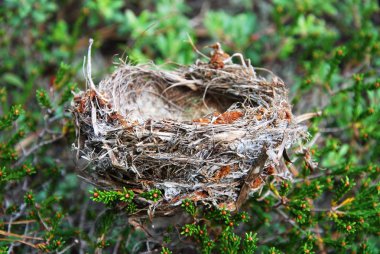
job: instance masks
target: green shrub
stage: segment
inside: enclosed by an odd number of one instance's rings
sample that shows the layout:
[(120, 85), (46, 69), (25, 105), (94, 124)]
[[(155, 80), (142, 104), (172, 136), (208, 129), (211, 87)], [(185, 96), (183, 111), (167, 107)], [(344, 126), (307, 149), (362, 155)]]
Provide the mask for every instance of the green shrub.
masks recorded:
[[(23, 1), (5, 0), (0, 7), (0, 213), (0, 253), (76, 252), (80, 250), (90, 253), (97, 252), (137, 253), (148, 248), (165, 253), (178, 253), (189, 245), (203, 253), (286, 253), (296, 250), (301, 253), (378, 253), (380, 248), (378, 237), (380, 225), (379, 214), (380, 133), (378, 129), (380, 114), (380, 63), (379, 6), (377, 1), (331, 0), (321, 2), (316, 0), (238, 2), (233, 0), (229, 5), (217, 6), (212, 3), (204, 14), (197, 6), (178, 0), (146, 1), (64, 1), (60, 3), (43, 0)], [(85, 88), (82, 74), (82, 58), (86, 50), (88, 37), (93, 37), (98, 55), (94, 55), (95, 80), (109, 71), (104, 66), (111, 62), (114, 53), (136, 62), (153, 59), (158, 63), (173, 62), (187, 65), (201, 57), (194, 52), (188, 41), (188, 34), (199, 48), (217, 41), (221, 42), (228, 53), (239, 52), (252, 59), (253, 65), (270, 69), (285, 80), (289, 88), (295, 114), (322, 111), (307, 123), (310, 131), (309, 143), (306, 148), (289, 155), (293, 163), (286, 163), (295, 176), (295, 180), (277, 184), (274, 175), (262, 192), (264, 196), (251, 198), (240, 213), (232, 214), (223, 208), (204, 208), (189, 200), (181, 205), (190, 220), (168, 225), (158, 240), (150, 240), (144, 230), (135, 229), (138, 224), (145, 229), (150, 221), (127, 220), (129, 214), (135, 212), (132, 190), (123, 189), (118, 192), (94, 189), (79, 179), (75, 167), (86, 166), (73, 163), (75, 155), (69, 151), (75, 139), (74, 124), (67, 109), (75, 91)], [(147, 199), (155, 200), (163, 194), (158, 189), (144, 194)]]

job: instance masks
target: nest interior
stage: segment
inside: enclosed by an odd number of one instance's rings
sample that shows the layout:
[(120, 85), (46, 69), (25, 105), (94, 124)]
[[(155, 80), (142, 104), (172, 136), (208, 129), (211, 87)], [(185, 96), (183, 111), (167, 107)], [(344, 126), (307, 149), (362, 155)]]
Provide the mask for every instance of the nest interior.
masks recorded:
[[(172, 214), (184, 199), (190, 199), (199, 203), (237, 210), (250, 194), (261, 189), (268, 175), (275, 175), (285, 180), (292, 177), (286, 167), (280, 167), (283, 150), (306, 137), (307, 133), (304, 127), (297, 124), (293, 117), (287, 95), (287, 89), (283, 81), (273, 75), (268, 79), (257, 76), (253, 68), (234, 64), (227, 65), (220, 69), (214, 69), (208, 64), (199, 63), (189, 66), (181, 66), (174, 70), (163, 70), (151, 63), (138, 65), (122, 63), (111, 76), (101, 81), (98, 86), (78, 94), (74, 98), (72, 107), (77, 131), (77, 141), (74, 146), (81, 158), (87, 160), (91, 166), (84, 169), (81, 173), (84, 178), (101, 188), (119, 190), (124, 187), (134, 191), (135, 195), (134, 201), (138, 207), (137, 214), (145, 211), (167, 215)], [(153, 189), (159, 189), (163, 195), (157, 202), (143, 198), (140, 194)]]

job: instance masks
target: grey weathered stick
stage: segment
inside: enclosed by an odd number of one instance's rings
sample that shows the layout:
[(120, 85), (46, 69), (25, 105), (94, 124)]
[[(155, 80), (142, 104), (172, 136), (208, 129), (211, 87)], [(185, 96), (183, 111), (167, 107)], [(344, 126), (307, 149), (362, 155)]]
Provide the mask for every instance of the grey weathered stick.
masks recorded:
[(260, 174), (263, 169), (265, 165), (265, 163), (268, 157), (267, 153), (264, 151), (261, 155), (255, 162), (256, 162), (248, 173), (245, 179), (242, 187), (240, 191), (240, 193), (236, 202), (236, 211), (238, 211), (243, 204), (244, 204), (247, 199), (252, 188), (251, 185), (259, 176), (260, 178)]

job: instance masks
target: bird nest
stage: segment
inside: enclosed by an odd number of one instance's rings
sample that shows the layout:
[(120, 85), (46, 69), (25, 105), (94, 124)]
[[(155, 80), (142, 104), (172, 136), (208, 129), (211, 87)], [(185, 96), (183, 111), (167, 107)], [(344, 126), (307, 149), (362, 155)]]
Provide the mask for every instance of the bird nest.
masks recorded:
[[(235, 64), (227, 64), (218, 70), (208, 64), (199, 62), (190, 66), (181, 66), (171, 71), (163, 70), (151, 63), (136, 65), (122, 63), (112, 75), (86, 91), (76, 95), (72, 107), (77, 129), (77, 141), (74, 146), (81, 158), (87, 160), (91, 166), (84, 168), (81, 173), (84, 178), (99, 187), (110, 190), (122, 190), (126, 188), (134, 192), (134, 201), (139, 214), (149, 212), (161, 215), (168, 215), (173, 213), (186, 198), (199, 204), (223, 207), (232, 211), (238, 209), (251, 193), (260, 191), (269, 175), (274, 175), (281, 179), (288, 179), (292, 177), (286, 167), (280, 167), (284, 149), (306, 137), (306, 129), (295, 122), (287, 96), (287, 89), (282, 80), (269, 72), (267, 79), (256, 75), (254, 68)], [(152, 190), (160, 190), (158, 199), (150, 200), (143, 194)]]

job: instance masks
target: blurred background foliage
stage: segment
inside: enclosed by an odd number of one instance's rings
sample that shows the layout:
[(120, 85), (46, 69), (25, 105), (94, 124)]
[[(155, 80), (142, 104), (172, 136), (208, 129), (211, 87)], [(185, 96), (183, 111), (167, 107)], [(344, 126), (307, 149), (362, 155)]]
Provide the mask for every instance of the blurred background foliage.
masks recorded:
[[(0, 8), (0, 253), (35, 253), (41, 251), (63, 253), (136, 253), (144, 251), (193, 253), (197, 251), (239, 253), (239, 248), (253, 250), (247, 239), (256, 240), (259, 253), (279, 253), (297, 250), (301, 253), (379, 253), (379, 178), (380, 136), (379, 132), (380, 86), (380, 14), (378, 0), (320, 0), (223, 1), (173, 0), (145, 1), (100, 0), (94, 1), (2, 0)], [(298, 161), (296, 165), (297, 181), (289, 186), (268, 186), (266, 190), (273, 194), (260, 201), (251, 200), (245, 209), (253, 219), (234, 229), (237, 235), (232, 235), (231, 227), (216, 226), (205, 228), (207, 239), (200, 235), (201, 228), (190, 228), (196, 237), (179, 237), (179, 221), (171, 221), (172, 225), (159, 228), (163, 221), (158, 221), (154, 232), (162, 230), (159, 237), (130, 226), (126, 215), (90, 201), (88, 191), (91, 187), (76, 176), (75, 156), (69, 151), (75, 136), (70, 114), (67, 110), (73, 91), (85, 89), (82, 67), (89, 39), (94, 37), (93, 62), (93, 74), (96, 82), (113, 70), (119, 58), (137, 63), (152, 60), (171, 69), (172, 64), (191, 64), (197, 59), (205, 60), (192, 49), (188, 36), (205, 55), (205, 46), (220, 41), (227, 53), (242, 52), (256, 66), (270, 69), (285, 81), (289, 88), (295, 114), (322, 111), (322, 115), (309, 121), (310, 139), (310, 151), (290, 156)], [(257, 232), (257, 237), (248, 233), (241, 244), (229, 245), (216, 237), (221, 231), (233, 240), (249, 231)], [(237, 220), (217, 215), (210, 217), (210, 225)], [(308, 161), (307, 154), (311, 154), (321, 167), (314, 168), (301, 160)], [(291, 202), (282, 210), (274, 204), (286, 196)], [(203, 216), (201, 211), (193, 212), (192, 217)]]

